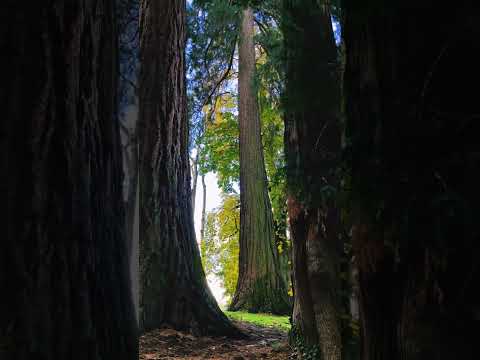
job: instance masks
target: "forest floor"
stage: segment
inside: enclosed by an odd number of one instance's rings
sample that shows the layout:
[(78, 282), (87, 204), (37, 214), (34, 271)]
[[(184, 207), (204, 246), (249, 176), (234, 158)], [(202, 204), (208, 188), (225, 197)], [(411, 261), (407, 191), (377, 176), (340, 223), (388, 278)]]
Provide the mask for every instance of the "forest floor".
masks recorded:
[(215, 338), (213, 337), (196, 337), (169, 329), (163, 329), (151, 332), (141, 337), (140, 342), (140, 360), (170, 360), (177, 359), (198, 360), (202, 359), (233, 360), (250, 360), (259, 359), (282, 360), (290, 359), (291, 350), (287, 341), (287, 333), (282, 329), (271, 327), (263, 327), (250, 323), (239, 321), (233, 321), (244, 333), (248, 335), (248, 339), (237, 340), (224, 337)]

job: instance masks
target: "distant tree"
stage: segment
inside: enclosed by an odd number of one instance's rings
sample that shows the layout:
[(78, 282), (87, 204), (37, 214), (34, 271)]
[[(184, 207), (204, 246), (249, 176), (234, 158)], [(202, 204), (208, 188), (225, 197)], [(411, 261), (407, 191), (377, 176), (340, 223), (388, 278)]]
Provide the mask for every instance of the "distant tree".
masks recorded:
[(268, 193), (266, 173), (262, 145), (257, 97), (254, 90), (255, 59), (254, 38), (254, 23), (253, 10), (247, 7), (243, 10), (239, 42), (239, 78), (238, 82), (239, 96), (240, 200), (240, 236), (239, 277), (235, 295), (229, 308), (234, 311), (242, 309), (254, 312), (288, 313), (290, 306), (285, 282), (280, 270), (280, 264), (275, 241), (271, 205)]
[(477, 218), (480, 211), (479, 175), (480, 157), (478, 107), (478, 94), (470, 89), (476, 88), (480, 79), (478, 68), (480, 49), (478, 38), (480, 34), (479, 9), (468, 1), (459, 1), (452, 7), (439, 6), (432, 1), (380, 3), (344, 0), (345, 22), (343, 27), (347, 54), (345, 80), (347, 118), (346, 157), (350, 172), (347, 185), (351, 190), (351, 216), (353, 224), (353, 245), (359, 280), (363, 343), (362, 359), (473, 359), (478, 357), (479, 291), (480, 270), (477, 259), (480, 248), (480, 231)]
[[(242, 3), (222, 0), (210, 0), (208, 1), (194, 1), (190, 10), (193, 14), (190, 29), (189, 57), (190, 71), (190, 88), (189, 95), (193, 109), (192, 122), (198, 124), (198, 114), (203, 114), (202, 133), (197, 139), (200, 154), (199, 163), (201, 172), (215, 171), (217, 174), (220, 187), (228, 193), (234, 193), (240, 177), (238, 114), (238, 92), (234, 87), (238, 79), (239, 66), (235, 54), (235, 46), (239, 37), (239, 22), (242, 12)], [(260, 120), (261, 131), (260, 138), (263, 164), (257, 165), (264, 168), (270, 203), (267, 218), (273, 218), (272, 233), (274, 250), (278, 259), (278, 271), (281, 275), (284, 283), (290, 283), (289, 269), (290, 247), (286, 231), (286, 200), (284, 195), (285, 177), (283, 158), (283, 123), (279, 107), (280, 82), (278, 70), (271, 64), (281, 43), (279, 28), (268, 14), (273, 7), (269, 3), (258, 4), (254, 20), (260, 30), (255, 36), (252, 28), (252, 47), (255, 39), (255, 50), (258, 54), (257, 59), (253, 58), (253, 74), (250, 80), (251, 94), (259, 101), (255, 111)]]
[(174, 0), (167, 3), (154, 0), (142, 0), (141, 5), (141, 37), (140, 58), (141, 64), (139, 114), (141, 140), (140, 161), (140, 201), (141, 205), (140, 242), (141, 293), (140, 297), (141, 325), (144, 331), (166, 326), (199, 334), (236, 335), (238, 331), (222, 313), (207, 286), (194, 231), (191, 196), (188, 145), (188, 128), (185, 79), (185, 0)]
[(0, 221), (3, 233), (0, 248), (0, 290), (2, 297), (0, 312), (0, 358), (5, 360), (30, 359), (63, 360), (106, 359), (133, 360), (138, 358), (138, 339), (129, 287), (128, 266), (121, 184), (122, 170), (119, 125), (117, 114), (117, 37), (114, 1), (101, 0), (95, 1), (78, 0), (74, 1), (4, 1), (0, 3), (0, 104), (4, 113), (0, 126), (0, 191), (3, 201), (3, 213)]
[(285, 40), (286, 60), (285, 111), (285, 149), (287, 165), (288, 210), (292, 243), (294, 302), (293, 320), (295, 336), (300, 337), (307, 347), (318, 346), (320, 359), (331, 360), (342, 359), (340, 283), (340, 260), (342, 251), (339, 202), (338, 201), (339, 179), (338, 172), (341, 150), (340, 93), (337, 53), (331, 22), (330, 4), (327, 0), (321, 6), (314, 0), (299, 1), (285, 0), (283, 25)]
[(138, 112), (138, 73), (139, 63), (138, 59), (139, 45), (139, 14), (140, 0), (117, 0), (117, 18), (119, 37), (118, 45), (119, 49), (119, 107), (120, 127), (123, 161), (123, 194), (126, 211), (127, 242), (130, 261), (130, 276), (135, 307), (138, 321), (139, 281), (138, 277), (139, 271), (139, 214), (138, 153), (138, 136), (137, 132)]

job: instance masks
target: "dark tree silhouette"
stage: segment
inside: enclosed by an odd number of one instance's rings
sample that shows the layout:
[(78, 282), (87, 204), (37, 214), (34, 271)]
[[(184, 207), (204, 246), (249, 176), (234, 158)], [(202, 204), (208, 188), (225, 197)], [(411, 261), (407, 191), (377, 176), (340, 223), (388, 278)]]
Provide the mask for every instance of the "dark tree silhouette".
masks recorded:
[(345, 79), (347, 106), (347, 159), (351, 171), (350, 178), (354, 252), (359, 274), (363, 345), (363, 359), (475, 359), (479, 321), (479, 271), (477, 255), (480, 249), (480, 233), (476, 218), (480, 208), (479, 179), (480, 153), (477, 92), (470, 90), (476, 88), (480, 79), (478, 69), (480, 49), (478, 38), (480, 33), (479, 10), (467, 1), (456, 2), (454, 6), (440, 6), (432, 1), (421, 1), (414, 4), (369, 2), (368, 6), (362, 2), (346, 0), (344, 4), (345, 16), (345, 37), (347, 57)]
[(340, 259), (342, 248), (340, 237), (340, 215), (337, 197), (339, 182), (337, 169), (340, 163), (341, 143), (340, 114), (340, 91), (338, 71), (337, 50), (333, 35), (329, 2), (321, 5), (312, 0), (299, 2), (285, 0), (283, 25), (287, 58), (285, 105), (285, 149), (287, 164), (288, 196), (288, 210), (292, 242), (294, 301), (293, 321), (297, 334), (302, 337), (307, 345), (318, 345), (324, 360), (342, 359), (342, 343), (340, 321)]
[(4, 201), (4, 211), (0, 221), (3, 233), (0, 248), (0, 286), (2, 297), (0, 312), (0, 359), (74, 359), (138, 359), (138, 340), (130, 292), (121, 185), (121, 154), (117, 113), (116, 31), (114, 2), (106, 0), (92, 1), (80, 0), (75, 1), (3, 1), (0, 5), (0, 105), (4, 114), (0, 126), (0, 193)]

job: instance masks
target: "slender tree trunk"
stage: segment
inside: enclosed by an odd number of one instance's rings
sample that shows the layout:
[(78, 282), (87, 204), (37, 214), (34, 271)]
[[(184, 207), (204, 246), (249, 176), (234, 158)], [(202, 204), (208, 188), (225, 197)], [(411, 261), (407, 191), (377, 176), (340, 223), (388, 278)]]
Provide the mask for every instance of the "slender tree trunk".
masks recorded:
[(140, 238), (141, 294), (140, 298), (141, 316), (141, 326), (146, 330), (167, 326), (197, 334), (235, 335), (237, 331), (221, 311), (208, 288), (201, 264), (199, 250), (195, 238), (191, 198), (185, 77), (185, 0), (175, 0), (164, 2), (153, 0), (144, 0), (141, 4), (141, 43), (140, 110), (141, 152), (140, 193), (141, 209)]
[(205, 238), (206, 214), (206, 197), (207, 189), (205, 181), (205, 175), (202, 175), (201, 178), (203, 195), (202, 202), (202, 206), (201, 225), (201, 234), (200, 232), (201, 240), (200, 238), (202, 244)]
[[(363, 340), (363, 359), (417, 360), (422, 359), (473, 359), (478, 357), (476, 336), (479, 324), (480, 297), (478, 289), (480, 274), (478, 259), (480, 233), (477, 220), (480, 202), (478, 169), (480, 165), (479, 150), (478, 94), (469, 89), (479, 83), (479, 9), (466, 1), (457, 2), (453, 8), (426, 1), (408, 5), (384, 5), (376, 3), (364, 8), (356, 1), (344, 1), (346, 16), (344, 25), (347, 59), (345, 77), (345, 87), (347, 94), (347, 139), (350, 146), (346, 154), (351, 172), (351, 198), (353, 206), (353, 246), (358, 272)], [(435, 8), (435, 17), (431, 12)]]
[[(287, 232), (287, 210), (285, 205), (285, 215), (282, 219), (278, 221), (274, 221), (275, 242), (277, 246), (277, 248), (281, 247), (281, 252), (279, 249), (279, 257), (280, 271), (285, 283), (288, 289), (291, 279), (292, 275), (291, 266), (291, 247), (288, 243)], [(285, 202), (286, 205), (286, 199)]]
[(254, 35), (253, 9), (248, 8), (243, 11), (239, 49), (239, 116), (240, 138), (240, 195), (241, 199), (240, 228), (239, 279), (234, 297), (230, 306), (230, 310), (238, 310), (242, 309), (254, 312), (288, 313), (290, 307), (287, 296), (287, 290), (280, 272), (278, 255), (275, 243), (272, 212), (267, 187), (267, 179), (264, 162), (258, 108), (254, 87), (255, 55), (253, 39)]
[(0, 247), (0, 287), (2, 295), (0, 310), (0, 358), (8, 360), (46, 359), (51, 360), (118, 359), (133, 360), (138, 358), (138, 340), (128, 280), (128, 265), (122, 196), (122, 164), (116, 94), (117, 90), (116, 31), (113, 1), (3, 1), (0, 5), (0, 77), (2, 81), (0, 100), (3, 116), (0, 126), (0, 193), (4, 202), (4, 212), (1, 217), (2, 239)]
[(130, 270), (130, 278), (132, 285), (132, 295), (134, 302), (138, 325), (138, 281), (139, 267), (138, 260), (139, 256), (138, 251), (139, 247), (138, 238), (138, 152), (138, 133), (137, 129), (138, 115), (138, 90), (137, 79), (139, 40), (138, 32), (139, 22), (138, 16), (140, 0), (116, 0), (117, 8), (116, 18), (118, 23), (119, 90), (119, 110), (121, 137), (123, 153), (123, 181), (127, 236)]
[(137, 322), (137, 326), (139, 326), (139, 322), (140, 310), (139, 303), (140, 289), (139, 290), (140, 283), (139, 274), (140, 266), (139, 262), (140, 252), (140, 246), (139, 227), (140, 223), (139, 219), (140, 193), (140, 185), (138, 179), (138, 172), (137, 174), (136, 188), (135, 195), (133, 216), (132, 245), (130, 255), (130, 275), (132, 286), (132, 291)]
[(138, 222), (136, 218), (136, 213), (138, 209), (138, 144), (136, 130), (136, 124), (137, 118), (129, 119), (132, 123), (130, 128), (124, 126), (121, 138), (123, 151), (123, 171), (124, 175), (123, 184), (124, 189), (123, 193), (125, 208), (125, 220), (126, 228), (127, 246), (129, 257), (130, 277), (132, 292), (132, 296), (134, 303), (136, 316), (138, 325), (138, 273), (139, 275), (138, 252), (139, 247), (138, 238)]
[(337, 72), (337, 52), (334, 40), (328, 2), (320, 6), (313, 0), (297, 3), (286, 0), (285, 40), (288, 54), (287, 62), (285, 148), (287, 161), (288, 187), (289, 198), (288, 203), (290, 226), (292, 234), (295, 305), (294, 323), (300, 336), (310, 345), (319, 344), (322, 359), (337, 360), (342, 358), (342, 344), (340, 320), (340, 259), (342, 246), (339, 236), (341, 228), (336, 193), (340, 183), (336, 174), (341, 148), (340, 111), (340, 90)]
[(198, 177), (198, 171), (199, 151), (199, 147), (197, 147), (197, 152), (193, 161), (192, 176), (193, 174), (192, 189), (192, 207), (194, 213), (195, 211), (196, 193), (197, 189)]

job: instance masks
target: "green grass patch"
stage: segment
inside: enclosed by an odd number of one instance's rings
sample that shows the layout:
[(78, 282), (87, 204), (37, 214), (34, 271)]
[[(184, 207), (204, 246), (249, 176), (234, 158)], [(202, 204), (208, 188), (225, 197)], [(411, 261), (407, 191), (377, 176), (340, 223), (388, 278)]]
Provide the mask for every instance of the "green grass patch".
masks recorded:
[(291, 326), (289, 320), (289, 316), (279, 316), (270, 314), (258, 313), (251, 313), (239, 311), (236, 312), (224, 311), (228, 318), (234, 320), (246, 322), (251, 323), (258, 326), (265, 327), (271, 327), (279, 329), (283, 331), (289, 331)]

